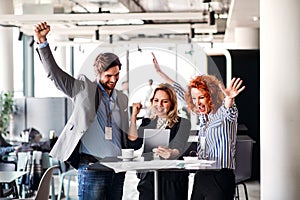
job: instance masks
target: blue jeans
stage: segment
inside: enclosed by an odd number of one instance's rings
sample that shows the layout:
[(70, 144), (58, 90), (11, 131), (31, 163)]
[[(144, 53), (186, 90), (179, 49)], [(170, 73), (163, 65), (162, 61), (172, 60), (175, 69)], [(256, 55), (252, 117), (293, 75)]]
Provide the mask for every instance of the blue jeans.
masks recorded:
[(79, 200), (122, 200), (124, 180), (125, 178), (125, 173), (116, 173), (113, 171), (105, 171), (87, 170), (88, 164), (84, 162), (80, 162), (78, 170), (78, 183), (79, 181), (78, 192)]

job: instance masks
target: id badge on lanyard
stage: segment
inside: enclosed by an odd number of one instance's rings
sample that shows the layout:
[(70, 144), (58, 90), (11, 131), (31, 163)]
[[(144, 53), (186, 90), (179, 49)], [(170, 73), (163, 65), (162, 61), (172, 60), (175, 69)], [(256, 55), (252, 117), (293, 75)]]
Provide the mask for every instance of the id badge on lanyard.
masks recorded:
[(108, 140), (112, 140), (112, 127), (110, 127), (106, 126), (105, 129), (105, 139)]
[(116, 104), (116, 102), (114, 105), (112, 110), (110, 112), (109, 109), (109, 104), (108, 102), (108, 107), (105, 103), (107, 118), (107, 126), (105, 126), (105, 139), (108, 140), (112, 140), (112, 132), (111, 119), (112, 113), (115, 108)]

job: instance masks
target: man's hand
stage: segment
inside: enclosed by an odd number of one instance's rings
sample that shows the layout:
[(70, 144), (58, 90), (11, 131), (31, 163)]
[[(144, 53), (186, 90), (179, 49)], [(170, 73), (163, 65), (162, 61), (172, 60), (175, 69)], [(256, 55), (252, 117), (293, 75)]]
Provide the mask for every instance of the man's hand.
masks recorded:
[(46, 41), (47, 39), (46, 37), (50, 30), (50, 26), (46, 24), (48, 23), (46, 22), (42, 22), (38, 24), (36, 24), (34, 29), (36, 41), (41, 44), (42, 43)]

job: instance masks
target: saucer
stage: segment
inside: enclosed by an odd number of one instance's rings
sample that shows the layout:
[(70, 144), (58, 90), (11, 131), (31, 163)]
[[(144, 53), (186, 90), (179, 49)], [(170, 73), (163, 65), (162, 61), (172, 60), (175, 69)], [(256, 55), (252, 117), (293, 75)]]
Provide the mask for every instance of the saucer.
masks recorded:
[(138, 156), (128, 157), (117, 156), (117, 158), (122, 159), (124, 161), (130, 161), (134, 159), (134, 158), (138, 158), (136, 157)]
[(186, 164), (187, 163), (198, 163), (200, 160), (199, 161), (198, 157), (184, 156), (183, 158)]

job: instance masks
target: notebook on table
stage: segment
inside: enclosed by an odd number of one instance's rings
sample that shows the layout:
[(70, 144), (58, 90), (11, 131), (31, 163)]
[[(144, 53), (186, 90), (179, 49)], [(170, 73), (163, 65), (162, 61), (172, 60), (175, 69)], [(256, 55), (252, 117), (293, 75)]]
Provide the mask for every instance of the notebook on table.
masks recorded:
[(143, 153), (151, 153), (153, 149), (158, 147), (159, 146), (163, 146), (168, 147), (169, 145), (170, 133), (170, 129), (144, 129), (143, 148)]

